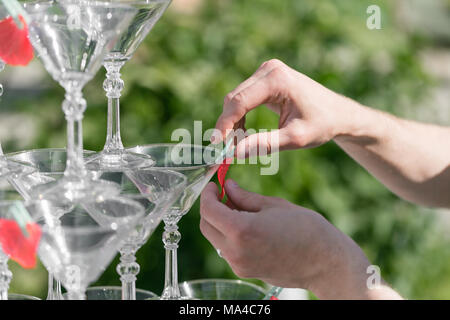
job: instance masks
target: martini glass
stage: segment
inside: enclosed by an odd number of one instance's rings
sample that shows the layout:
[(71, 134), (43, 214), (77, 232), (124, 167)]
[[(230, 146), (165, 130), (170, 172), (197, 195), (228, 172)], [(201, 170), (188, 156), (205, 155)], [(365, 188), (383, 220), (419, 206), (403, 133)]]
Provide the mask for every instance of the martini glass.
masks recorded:
[(138, 146), (130, 149), (132, 152), (141, 153), (151, 156), (155, 163), (155, 167), (164, 167), (184, 174), (187, 179), (187, 185), (184, 191), (171, 207), (163, 218), (164, 224), (163, 242), (166, 250), (165, 265), (165, 278), (164, 289), (160, 299), (167, 300), (180, 300), (187, 297), (182, 296), (179, 289), (178, 282), (177, 250), (181, 235), (178, 229), (178, 223), (183, 216), (188, 212), (208, 182), (212, 177), (222, 162), (222, 151), (218, 149), (196, 145), (182, 144), (155, 144), (153, 145)]
[(113, 186), (104, 181), (96, 180), (87, 173), (82, 156), (82, 120), (87, 104), (82, 95), (82, 90), (86, 83), (92, 79), (101, 66), (105, 54), (111, 50), (136, 13), (136, 9), (118, 2), (102, 1), (70, 0), (40, 0), (36, 1), (23, 1), (24, 7), (30, 17), (29, 30), (30, 40), (48, 72), (66, 91), (65, 98), (62, 106), (67, 122), (67, 163), (64, 176), (60, 179), (41, 186), (39, 189), (40, 197), (52, 200), (62, 200), (72, 201), (78, 199), (85, 199), (89, 196), (93, 198), (114, 192)]
[[(40, 259), (46, 267), (68, 290), (68, 300), (82, 300), (86, 298), (85, 292), (89, 284), (97, 279), (111, 261), (124, 240), (136, 225), (139, 219), (144, 213), (144, 209), (138, 202), (119, 197), (92, 200), (88, 198), (73, 202), (73, 209), (56, 219), (53, 212), (58, 209), (58, 203), (45, 200), (35, 201), (28, 204), (27, 209), (31, 215), (42, 227), (42, 236), (38, 251)], [(101, 217), (108, 223), (99, 223), (97, 217)]]
[(266, 295), (267, 291), (263, 288), (254, 284), (240, 280), (216, 279), (202, 279), (198, 280), (187, 281), (180, 284), (180, 290), (182, 294), (190, 299), (207, 300), (263, 300)]
[[(10, 182), (19, 193), (28, 201), (39, 196), (34, 193), (35, 187), (59, 180), (64, 176), (67, 161), (67, 151), (63, 148), (50, 148), (48, 149), (36, 149), (23, 151), (7, 154), (6, 159), (14, 161), (19, 161), (29, 165), (37, 171), (26, 175), (17, 175), (9, 179)], [(48, 289), (47, 300), (63, 300), (60, 281), (54, 280), (53, 274), (49, 273), (48, 278)], [(62, 205), (59, 211), (54, 212), (55, 216), (60, 216), (71, 209), (70, 203), (65, 209)], [(94, 152), (85, 150), (83, 153), (84, 158), (95, 153)], [(90, 173), (96, 178), (99, 175), (91, 171)]]
[(123, 168), (147, 167), (154, 162), (146, 155), (133, 153), (124, 149), (120, 132), (120, 98), (124, 83), (120, 76), (120, 71), (123, 66), (133, 55), (136, 50), (155, 24), (160, 18), (170, 4), (171, 0), (130, 0), (125, 3), (134, 6), (138, 11), (119, 40), (109, 53), (104, 58), (103, 64), (107, 72), (103, 87), (106, 93), (108, 99), (107, 132), (106, 142), (102, 151), (94, 156), (90, 165), (94, 165), (102, 168), (118, 167)]
[(116, 269), (119, 274), (122, 285), (122, 300), (137, 300), (137, 296), (135, 284), (140, 268), (136, 260), (135, 254), (148, 239), (159, 224), (170, 206), (179, 198), (186, 186), (186, 178), (183, 174), (164, 168), (147, 168), (149, 169), (132, 170), (117, 172), (105, 172), (101, 174), (101, 179), (112, 181), (119, 184), (121, 189), (120, 196), (128, 198), (138, 202), (145, 208), (145, 212), (134, 231), (125, 241), (119, 251), (121, 256), (120, 261)]

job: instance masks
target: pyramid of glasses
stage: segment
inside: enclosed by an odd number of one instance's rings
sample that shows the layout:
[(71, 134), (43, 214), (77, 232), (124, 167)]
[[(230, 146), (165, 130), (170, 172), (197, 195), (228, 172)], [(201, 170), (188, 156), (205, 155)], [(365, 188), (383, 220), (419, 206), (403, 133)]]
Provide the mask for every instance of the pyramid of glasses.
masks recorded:
[[(190, 145), (160, 144), (124, 147), (120, 132), (120, 106), (119, 101), (124, 84), (120, 77), (120, 69), (128, 61), (170, 4), (170, 0), (21, 0), (29, 32), (29, 39), (37, 55), (50, 75), (66, 92), (61, 107), (67, 123), (67, 148), (34, 149), (12, 153), (0, 158), (0, 177), (16, 190), (11, 192), (14, 202), (0, 198), (0, 217), (23, 224), (23, 216), (40, 230), (38, 256), (49, 272), (49, 287), (47, 299), (119, 299), (128, 300), (158, 298), (153, 292), (136, 289), (135, 283), (140, 269), (134, 254), (148, 239), (159, 224), (164, 221), (163, 243), (166, 250), (166, 271), (161, 299), (182, 299), (191, 297), (178, 287), (177, 266), (177, 247), (181, 237), (177, 225), (183, 215), (188, 212), (223, 160), (223, 152), (207, 147)], [(107, 72), (103, 85), (107, 98), (107, 128), (105, 145), (102, 151), (95, 152), (83, 149), (82, 119), (88, 103), (83, 98), (82, 89), (96, 74), (103, 64)], [(122, 282), (122, 287), (87, 287), (96, 280), (119, 251), (121, 260), (116, 269)], [(0, 299), (34, 299), (26, 296), (8, 293), (8, 285), (12, 275), (5, 266), (9, 257), (0, 249), (0, 280)], [(0, 72), (5, 65), (0, 58)], [(61, 284), (68, 292), (62, 295)], [(20, 215), (11, 214), (11, 208)], [(22, 230), (22, 238), (28, 233)], [(0, 85), (0, 95), (4, 89)]]

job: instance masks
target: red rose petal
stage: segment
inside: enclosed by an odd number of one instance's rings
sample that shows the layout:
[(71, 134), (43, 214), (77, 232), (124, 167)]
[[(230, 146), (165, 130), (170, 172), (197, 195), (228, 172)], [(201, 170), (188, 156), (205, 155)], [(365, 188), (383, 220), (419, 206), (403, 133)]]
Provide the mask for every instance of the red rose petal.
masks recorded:
[(25, 237), (20, 227), (16, 221), (5, 219), (0, 219), (0, 243), (4, 252), (13, 260), (20, 264), (24, 268), (33, 268), (36, 264), (36, 254), (41, 234), (41, 230), (40, 226), (34, 223), (27, 223), (26, 229), (29, 234), (29, 238)]
[(33, 49), (28, 37), (28, 28), (26, 23), (22, 16), (18, 16), (23, 25), (22, 30), (17, 26), (13, 18), (11, 16), (0, 21), (0, 57), (6, 64), (13, 65), (26, 65), (33, 59)]
[(228, 171), (229, 167), (231, 163), (232, 158), (226, 158), (223, 163), (222, 163), (218, 169), (217, 174), (218, 179), (220, 186), (221, 189), (220, 198), (223, 199), (225, 194), (225, 187), (224, 189), (225, 178)]

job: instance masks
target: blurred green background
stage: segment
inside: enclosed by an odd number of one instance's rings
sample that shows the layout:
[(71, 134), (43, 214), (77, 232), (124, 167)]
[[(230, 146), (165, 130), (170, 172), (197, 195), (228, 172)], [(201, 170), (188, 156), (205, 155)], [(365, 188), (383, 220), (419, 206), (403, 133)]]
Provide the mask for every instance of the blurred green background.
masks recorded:
[[(370, 106), (404, 117), (448, 125), (450, 121), (449, 104), (450, 0), (419, 1), (313, 0), (234, 0), (173, 0), (172, 4), (122, 71), (125, 87), (122, 98), (122, 138), (126, 146), (170, 141), (172, 131), (178, 128), (193, 130), (193, 120), (203, 120), (203, 130), (213, 127), (221, 111), (224, 96), (254, 72), (262, 62), (271, 58), (277, 58), (330, 88)], [(229, 176), (251, 191), (281, 197), (319, 212), (359, 244), (373, 263), (380, 266), (383, 277), (407, 299), (450, 299), (450, 279), (449, 212), (418, 207), (401, 200), (385, 188), (331, 142), (316, 149), (284, 152), (280, 154), (280, 170), (275, 176), (260, 176), (260, 165), (236, 165), (230, 169)], [(65, 121), (60, 107), (64, 92), (45, 72), (37, 59), (27, 68), (6, 68), (0, 77), (5, 89), (0, 111), (0, 137), (5, 152), (36, 148), (65, 146)], [(201, 278), (236, 278), (225, 261), (218, 257), (214, 249), (199, 231), (198, 201), (180, 223), (179, 276), (180, 281)], [(84, 90), (88, 105), (84, 120), (84, 144), (86, 149), (100, 150), (104, 143), (106, 128), (106, 102), (102, 86), (105, 73), (103, 68)], [(161, 293), (163, 285), (164, 257), (161, 225), (150, 240), (136, 255), (141, 266), (137, 287)], [(22, 270), (13, 262), (9, 262), (14, 275), (10, 291), (46, 298), (47, 273), (41, 264), (34, 270)], [(258, 108), (247, 116), (247, 128), (277, 128), (278, 117), (265, 108)], [(382, 30), (370, 30), (366, 27), (367, 7), (375, 2), (382, 8)], [(120, 285), (115, 269), (117, 258), (98, 281), (96, 285)]]

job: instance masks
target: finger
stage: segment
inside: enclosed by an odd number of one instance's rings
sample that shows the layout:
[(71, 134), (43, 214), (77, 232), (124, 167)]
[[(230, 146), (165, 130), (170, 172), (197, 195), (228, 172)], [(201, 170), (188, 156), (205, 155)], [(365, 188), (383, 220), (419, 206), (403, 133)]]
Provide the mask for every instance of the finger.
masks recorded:
[(256, 133), (248, 136), (241, 140), (237, 145), (235, 151), (235, 156), (240, 159), (246, 158), (248, 157), (265, 156), (269, 154), (288, 149), (290, 149), (292, 144), (292, 140), (290, 136), (284, 128), (282, 129), (265, 132)]
[(264, 77), (266, 75), (275, 68), (279, 66), (277, 62), (269, 60), (261, 64), (255, 72), (247, 79), (240, 84), (226, 96), (225, 101), (230, 100), (238, 93), (251, 85), (260, 78)]
[(259, 79), (246, 88), (237, 93), (233, 98), (224, 105), (224, 109), (222, 113), (219, 117), (216, 123), (216, 128), (222, 133), (223, 137), (226, 137), (228, 133), (232, 130), (235, 124), (244, 117), (246, 113), (264, 103), (269, 102), (279, 95), (278, 90), (278, 84), (272, 78), (269, 74)]
[(210, 182), (204, 189), (201, 195), (200, 202), (200, 211), (201, 217), (213, 226), (223, 234), (227, 234), (231, 233), (235, 230), (235, 226), (245, 219), (245, 215), (238, 214), (220, 201), (218, 195), (219, 194), (218, 189), (215, 183)]
[(225, 204), (231, 209), (234, 210), (238, 210), (238, 208), (232, 203), (230, 199), (227, 198), (227, 200)]
[(200, 220), (200, 229), (202, 233), (205, 237), (216, 249), (221, 249), (223, 252), (223, 250), (226, 246), (226, 239), (224, 235), (206, 220), (202, 218)]
[(225, 188), (228, 199), (232, 202), (233, 206), (237, 208), (241, 211), (256, 212), (261, 210), (265, 206), (267, 197), (260, 195), (256, 193), (250, 192), (239, 187), (239, 186), (233, 179), (228, 179), (225, 184)]

